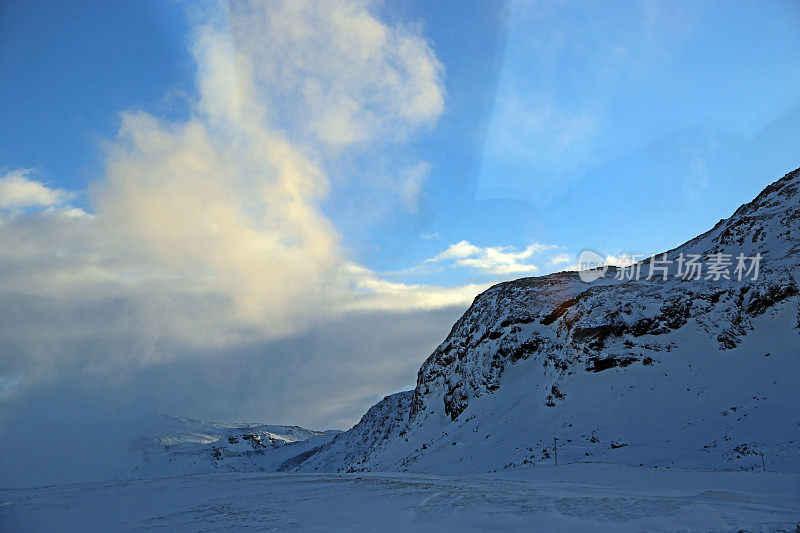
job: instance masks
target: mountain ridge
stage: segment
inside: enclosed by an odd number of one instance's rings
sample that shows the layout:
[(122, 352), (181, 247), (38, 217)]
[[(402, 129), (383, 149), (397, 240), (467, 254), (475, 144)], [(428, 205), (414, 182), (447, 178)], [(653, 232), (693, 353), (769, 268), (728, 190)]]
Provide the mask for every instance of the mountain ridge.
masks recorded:
[[(755, 426), (743, 416), (734, 424), (720, 423), (704, 403), (719, 403), (718, 416), (724, 418), (744, 407), (723, 404), (744, 401), (736, 391), (748, 388), (741, 380), (756, 373), (765, 353), (776, 376), (798, 376), (800, 326), (797, 252), (800, 248), (799, 168), (785, 175), (708, 231), (659, 256), (671, 261), (666, 278), (615, 280), (621, 269), (610, 267), (605, 278), (586, 284), (572, 271), (499, 283), (481, 293), (419, 370), (416, 389), (383, 398), (351, 431), (340, 435), (298, 466), (297, 470), (362, 470), (465, 471), (453, 447), (476, 444), (463, 430), (467, 427), (490, 438), (498, 423), (528, 416), (548, 423), (548, 431), (517, 420), (519, 435), (497, 441), (488, 461), (469, 453), (474, 472), (532, 465), (551, 458), (555, 416), (572, 428), (581, 416), (565, 406), (569, 401), (582, 401), (588, 414), (592, 396), (574, 400), (576, 382), (591, 389), (597, 384), (583, 383), (585, 375), (615, 377), (598, 379), (612, 387), (649, 386), (654, 392), (632, 400), (651, 406), (651, 413), (660, 413), (670, 401), (654, 391), (663, 384), (655, 377), (660, 369), (686, 376), (688, 382), (704, 376), (695, 370), (714, 362), (705, 372), (718, 390), (695, 402), (676, 392), (676, 402), (698, 419), (674, 420), (665, 425), (677, 430), (689, 424), (706, 425), (707, 435), (694, 431), (681, 447), (702, 453), (695, 459), (676, 458), (680, 453), (630, 454), (627, 460), (655, 466), (683, 461), (702, 468), (756, 468), (755, 456), (766, 450), (787, 460), (774, 461), (791, 470), (800, 467), (798, 395), (788, 384), (759, 382), (758, 393), (747, 397), (749, 408), (775, 422), (783, 412), (796, 420), (782, 426), (782, 433), (755, 440)], [(721, 255), (761, 257), (759, 279), (683, 279), (675, 276), (679, 254)], [(617, 439), (607, 437), (603, 458), (632, 440), (618, 423), (604, 420), (565, 440), (598, 444), (604, 427), (621, 435)], [(669, 449), (671, 431), (645, 424), (650, 449)], [(593, 399), (617, 413), (625, 413), (624, 406), (599, 389)], [(365, 447), (352, 442), (351, 435), (382, 435), (382, 439)], [(712, 373), (735, 361), (740, 368), (727, 368), (728, 379), (715, 379)], [(596, 447), (580, 445), (585, 457), (597, 457)], [(639, 262), (638, 269), (649, 270), (651, 258)], [(533, 400), (525, 409), (516, 404), (523, 398)], [(771, 390), (768, 403), (759, 399), (765, 390)], [(523, 372), (519, 369), (534, 362), (534, 369)], [(621, 377), (628, 373), (639, 374), (635, 380)], [(523, 382), (506, 389), (508, 380)], [(375, 417), (381, 412), (393, 423)], [(616, 460), (627, 455), (615, 451)], [(735, 354), (726, 363), (724, 354)]]

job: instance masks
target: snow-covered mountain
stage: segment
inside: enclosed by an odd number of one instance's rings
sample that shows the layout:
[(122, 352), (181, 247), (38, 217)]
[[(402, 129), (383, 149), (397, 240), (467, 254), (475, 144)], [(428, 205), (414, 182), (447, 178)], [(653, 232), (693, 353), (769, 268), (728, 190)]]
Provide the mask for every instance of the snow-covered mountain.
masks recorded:
[[(704, 234), (674, 249), (624, 270), (613, 267), (595, 271), (599, 279), (587, 283), (579, 272), (565, 272), (501, 283), (481, 293), (419, 370), (416, 389), (388, 396), (370, 409), (356, 426), (345, 432), (319, 432), (292, 426), (211, 423), (162, 416), (149, 435), (131, 443), (139, 461), (131, 471), (138, 478), (221, 471), (407, 471), (424, 473), (455, 474), (517, 471), (555, 462), (556, 447), (560, 464), (586, 462), (709, 469), (763, 469), (800, 472), (800, 233), (800, 168), (769, 186), (754, 200)], [(726, 277), (710, 274), (713, 255), (725, 254), (730, 263)], [(736, 272), (738, 255), (748, 259), (760, 254), (757, 272)], [(699, 257), (706, 270), (699, 277), (687, 276), (687, 257)]]
[[(560, 464), (581, 461), (692, 468), (800, 470), (800, 293), (798, 289), (800, 238), (800, 168), (781, 178), (708, 232), (651, 261), (625, 271), (611, 267), (596, 281), (585, 283), (576, 271), (500, 283), (481, 294), (419, 370), (416, 389), (389, 396), (369, 410), (354, 428), (339, 435), (296, 467), (299, 471), (353, 471), (372, 470), (450, 473), (472, 473), (530, 468), (553, 461), (555, 439)], [(701, 256), (705, 269), (699, 280), (680, 276), (693, 253)], [(736, 268), (739, 255), (748, 259), (760, 254), (757, 279)], [(716, 276), (709, 261), (731, 261), (728, 278)], [(629, 279), (639, 267), (643, 276)]]
[(294, 426), (207, 422), (164, 415), (152, 416), (148, 426), (152, 434), (136, 438), (130, 444), (138, 461), (131, 467), (131, 474), (135, 477), (157, 477), (198, 473), (248, 471), (277, 471), (288, 461), (287, 467), (293, 466), (314, 450), (330, 441), (339, 431), (316, 431)]

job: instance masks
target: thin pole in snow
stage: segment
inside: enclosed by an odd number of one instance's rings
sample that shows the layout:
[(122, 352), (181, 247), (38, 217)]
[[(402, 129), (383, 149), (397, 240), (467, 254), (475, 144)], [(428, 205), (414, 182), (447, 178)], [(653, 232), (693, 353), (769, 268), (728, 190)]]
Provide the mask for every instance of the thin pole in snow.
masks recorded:
[(554, 450), (555, 466), (558, 466), (557, 455), (557, 438), (554, 438)]
[(765, 467), (764, 456), (763, 452), (760, 453), (762, 460), (762, 472), (765, 472)]

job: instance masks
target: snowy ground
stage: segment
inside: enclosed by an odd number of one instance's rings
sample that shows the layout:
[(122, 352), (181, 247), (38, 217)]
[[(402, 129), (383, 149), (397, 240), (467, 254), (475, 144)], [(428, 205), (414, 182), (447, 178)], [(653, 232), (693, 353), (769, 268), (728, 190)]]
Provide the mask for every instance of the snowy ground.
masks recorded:
[(318, 474), (242, 473), (199, 474), (180, 477), (0, 490), (0, 531), (108, 531), (150, 529), (169, 531), (210, 531), (236, 528), (263, 530), (295, 528), (314, 531), (335, 530), (467, 530), (618, 531), (796, 531), (800, 522), (800, 474), (737, 472), (698, 472), (599, 465), (570, 465), (559, 467), (539, 467), (524, 480), (499, 477), (454, 477), (414, 474)]

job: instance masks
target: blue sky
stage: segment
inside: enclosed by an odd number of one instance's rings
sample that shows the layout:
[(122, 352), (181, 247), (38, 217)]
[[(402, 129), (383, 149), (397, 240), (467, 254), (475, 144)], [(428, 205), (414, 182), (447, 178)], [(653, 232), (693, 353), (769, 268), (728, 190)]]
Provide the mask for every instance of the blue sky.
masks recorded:
[[(625, 2), (611, 3), (513, 2), (509, 3), (409, 2), (376, 5), (386, 20), (419, 25), (444, 69), (445, 109), (434, 128), (414, 134), (398, 158), (416, 157), (430, 164), (415, 212), (385, 210), (368, 221), (353, 212), (369, 200), (370, 190), (357, 184), (332, 191), (324, 206), (356, 260), (370, 268), (385, 272), (404, 271), (461, 239), (482, 246), (523, 248), (533, 242), (552, 244), (571, 256), (588, 246), (609, 254), (656, 252), (689, 238), (724, 216), (780, 174), (799, 165), (800, 134), (795, 126), (800, 110), (800, 10), (796, 2)], [(0, 87), (0, 98), (12, 104), (0, 108), (0, 165), (7, 170), (26, 168), (51, 186), (83, 192), (92, 181), (103, 179), (103, 143), (115, 136), (121, 111), (140, 109), (168, 118), (184, 115), (197, 90), (190, 51), (191, 10), (169, 2), (125, 2), (110, 8), (106, 2), (81, 2), (74, 6), (53, 2), (3, 4), (0, 69), (11, 74)], [(425, 279), (448, 285), (481, 277), (481, 272), (441, 271)], [(374, 172), (380, 156), (361, 153), (345, 172)], [(77, 201), (91, 211), (84, 197)]]
[(0, 424), (43, 424), (46, 410), (54, 423), (65, 415), (47, 398), (70, 398), (63, 405), (100, 406), (115, 420), (114, 405), (222, 420), (238, 419), (344, 428), (384, 394), (413, 386), (417, 368), (479, 291), (498, 281), (567, 268), (585, 247), (610, 255), (659, 253), (702, 233), (800, 162), (800, 5), (796, 2), (500, 2), (424, 1), (120, 2), (54, 1), (0, 3), (0, 275), (0, 323)]
[(0, 94), (5, 104), (0, 111), (4, 127), (0, 129), (2, 167), (10, 168), (35, 168), (47, 182), (78, 190), (84, 189), (91, 179), (97, 179), (101, 172), (102, 154), (98, 148), (102, 141), (112, 137), (118, 128), (118, 112), (132, 108), (143, 108), (166, 114), (182, 113), (179, 95), (193, 91), (191, 73), (193, 68), (187, 48), (187, 24), (183, 11), (176, 2), (121, 2), (111, 8), (106, 1), (87, 1), (71, 5), (56, 1), (38, 2), (4, 2), (0, 10), (0, 67), (5, 74)]

